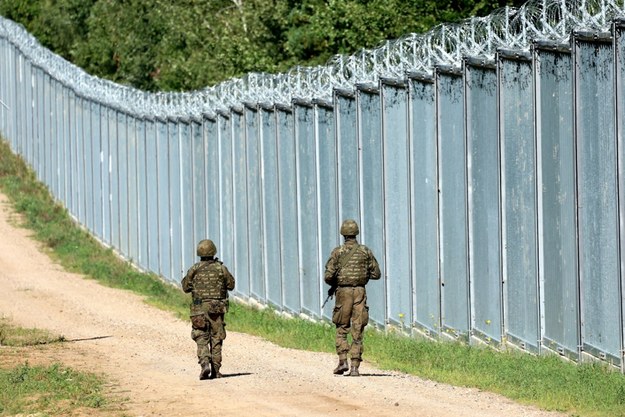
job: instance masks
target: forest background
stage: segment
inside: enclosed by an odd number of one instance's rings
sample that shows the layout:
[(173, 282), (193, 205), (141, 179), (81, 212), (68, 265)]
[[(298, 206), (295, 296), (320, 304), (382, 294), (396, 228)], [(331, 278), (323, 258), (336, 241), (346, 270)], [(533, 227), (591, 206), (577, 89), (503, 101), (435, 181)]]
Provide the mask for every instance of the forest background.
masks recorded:
[(284, 0), (0, 0), (0, 15), (21, 24), (46, 47), (92, 75), (146, 91), (186, 91), (199, 90), (251, 72), (280, 73), (297, 66), (313, 66), (325, 64), (334, 54), (350, 55), (364, 48), (374, 48), (386, 40), (396, 39), (410, 33), (423, 33), (440, 23), (453, 23), (472, 16), (484, 16), (503, 6), (520, 7), (525, 0)]

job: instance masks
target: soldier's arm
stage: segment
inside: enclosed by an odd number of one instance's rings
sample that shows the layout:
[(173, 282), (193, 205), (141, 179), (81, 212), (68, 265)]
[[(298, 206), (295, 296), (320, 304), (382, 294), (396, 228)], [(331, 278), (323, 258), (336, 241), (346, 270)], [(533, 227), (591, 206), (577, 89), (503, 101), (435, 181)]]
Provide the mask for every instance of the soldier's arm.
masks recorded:
[(232, 291), (235, 287), (235, 279), (225, 265), (222, 265), (224, 271), (224, 275), (226, 279), (226, 288), (230, 291)]
[(335, 276), (338, 269), (338, 262), (337, 249), (334, 249), (331, 254), (325, 265), (324, 281), (329, 285), (334, 285), (336, 278)]
[(181, 285), (184, 292), (187, 293), (191, 292), (193, 288), (192, 281), (193, 276), (195, 271), (195, 265), (193, 265), (187, 272), (185, 276), (182, 281)]
[(368, 250), (369, 254), (369, 266), (368, 264), (369, 279), (375, 280), (380, 279), (381, 275), (381, 270), (380, 272), (379, 264), (377, 260), (371, 251), (372, 250)]

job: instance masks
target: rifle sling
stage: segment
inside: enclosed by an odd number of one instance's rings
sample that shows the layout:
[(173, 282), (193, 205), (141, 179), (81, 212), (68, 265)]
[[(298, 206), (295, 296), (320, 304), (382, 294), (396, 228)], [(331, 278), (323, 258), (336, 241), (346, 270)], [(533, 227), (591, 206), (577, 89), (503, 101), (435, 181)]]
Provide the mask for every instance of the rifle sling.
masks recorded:
[(360, 246), (359, 244), (356, 244), (350, 251), (339, 260), (339, 269), (337, 270), (337, 274), (347, 263), (352, 256)]

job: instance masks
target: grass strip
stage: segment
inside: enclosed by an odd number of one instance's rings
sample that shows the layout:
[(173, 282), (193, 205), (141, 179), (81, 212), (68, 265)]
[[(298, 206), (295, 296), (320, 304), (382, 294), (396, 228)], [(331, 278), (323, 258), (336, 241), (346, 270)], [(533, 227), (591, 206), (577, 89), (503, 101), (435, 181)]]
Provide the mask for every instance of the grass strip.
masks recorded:
[(75, 371), (58, 363), (54, 363), (44, 366), (40, 365), (34, 366), (22, 357), (18, 349), (64, 341), (63, 336), (54, 336), (46, 330), (16, 327), (6, 318), (0, 317), (0, 346), (8, 351), (0, 350), (0, 411), (0, 416), (27, 415), (48, 416), (71, 415), (85, 415), (84, 412), (91, 415), (121, 415), (111, 409), (112, 401), (104, 393), (105, 383), (101, 377), (91, 373)]
[[(512, 351), (501, 351), (453, 342), (436, 342), (407, 337), (397, 333), (380, 332), (369, 329), (365, 334), (365, 358), (382, 369), (395, 370), (454, 385), (472, 387), (498, 393), (522, 403), (535, 405), (546, 410), (557, 410), (576, 416), (598, 416), (625, 417), (625, 376), (608, 368), (602, 364), (577, 364), (566, 362), (555, 356), (538, 356)], [(84, 274), (109, 286), (126, 289), (145, 296), (149, 303), (186, 319), (189, 298), (177, 288), (154, 275), (139, 272), (128, 262), (122, 260), (74, 223), (64, 208), (55, 202), (46, 188), (20, 158), (14, 155), (5, 141), (0, 141), (0, 188), (10, 199), (15, 209), (25, 217), (25, 226), (34, 231), (35, 237), (49, 249), (51, 256), (68, 270)], [(233, 302), (227, 318), (229, 329), (259, 336), (285, 347), (315, 351), (334, 352), (334, 329), (326, 323), (315, 323), (299, 318), (287, 319), (269, 308), (260, 310)]]
[(0, 317), (0, 346), (20, 347), (47, 344), (57, 342), (61, 342), (65, 340), (63, 336), (55, 336), (49, 333), (48, 331), (40, 329), (26, 329), (14, 326), (10, 323), (8, 319), (4, 317)]
[(30, 414), (35, 413), (42, 413), (46, 415), (73, 415), (73, 410), (80, 408), (98, 409), (107, 405), (107, 400), (103, 393), (103, 382), (100, 378), (93, 374), (74, 371), (57, 363), (47, 366), (31, 366), (27, 361), (13, 369), (8, 370), (0, 368), (0, 415), (16, 415), (26, 412)]

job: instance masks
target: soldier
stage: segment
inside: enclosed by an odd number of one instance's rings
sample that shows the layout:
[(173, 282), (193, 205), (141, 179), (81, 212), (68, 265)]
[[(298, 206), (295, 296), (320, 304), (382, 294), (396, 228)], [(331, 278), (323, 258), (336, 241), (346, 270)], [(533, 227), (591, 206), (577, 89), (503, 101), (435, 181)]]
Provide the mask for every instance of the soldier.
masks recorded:
[(190, 308), (190, 314), (192, 325), (191, 337), (196, 342), (198, 361), (201, 367), (200, 380), (223, 377), (220, 371), (222, 360), (222, 347), (223, 341), (226, 337), (224, 317), (229, 308), (228, 292), (235, 288), (235, 279), (224, 264), (215, 257), (217, 250), (215, 244), (210, 240), (201, 240), (197, 247), (197, 255), (201, 258), (187, 272), (182, 281), (182, 288), (185, 293), (192, 292), (192, 302)]
[[(359, 376), (359, 366), (362, 359), (363, 345), (362, 341), (364, 329), (368, 322), (369, 316), (365, 286), (370, 279), (377, 280), (381, 274), (378, 262), (369, 248), (357, 242), (356, 237), (359, 233), (358, 223), (352, 219), (343, 221), (340, 232), (344, 237), (344, 244), (333, 250), (326, 264), (324, 279), (331, 287), (329, 295), (335, 290), (335, 306), (333, 311), (332, 320), (336, 327), (336, 351), (339, 357), (338, 365), (332, 373), (339, 375), (350, 372), (344, 375)], [(351, 328), (352, 345), (349, 345), (347, 338)], [(349, 352), (351, 359), (351, 370), (348, 366), (347, 358)]]

